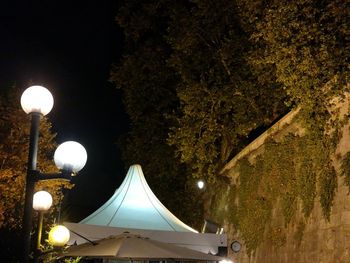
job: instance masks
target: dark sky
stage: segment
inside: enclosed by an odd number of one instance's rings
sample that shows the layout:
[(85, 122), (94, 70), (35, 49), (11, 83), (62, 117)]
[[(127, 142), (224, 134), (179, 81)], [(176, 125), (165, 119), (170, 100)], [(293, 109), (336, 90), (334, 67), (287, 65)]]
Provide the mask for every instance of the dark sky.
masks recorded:
[(59, 143), (69, 140), (75, 140), (81, 142), (85, 147), (88, 153), (88, 159), (86, 167), (82, 170), (77, 179), (75, 188), (68, 193), (64, 205), (74, 219), (81, 217), (99, 207), (109, 198), (125, 176), (125, 170), (115, 143), (119, 136), (127, 130), (127, 117), (123, 110), (120, 91), (116, 90), (108, 81), (111, 64), (118, 62), (122, 51), (122, 34), (115, 21), (115, 15), (117, 11), (117, 1), (10, 1), (0, 4), (0, 30), (1, 34), (0, 45), (0, 88), (8, 86), (14, 83), (24, 89), (31, 81), (35, 84), (42, 85), (49, 89), (53, 94), (55, 102), (53, 110), (48, 116), (51, 121)]

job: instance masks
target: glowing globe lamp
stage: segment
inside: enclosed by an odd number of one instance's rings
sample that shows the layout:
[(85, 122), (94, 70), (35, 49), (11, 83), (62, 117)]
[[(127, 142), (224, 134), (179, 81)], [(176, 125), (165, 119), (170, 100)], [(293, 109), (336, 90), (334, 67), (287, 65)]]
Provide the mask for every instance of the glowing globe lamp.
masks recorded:
[(54, 102), (53, 97), (49, 90), (41, 86), (31, 86), (24, 91), (21, 97), (21, 104), (22, 108), (27, 114), (32, 113), (39, 113), (43, 115), (45, 115), (49, 113), (53, 107)]
[(203, 189), (205, 185), (204, 181), (203, 180), (199, 180), (197, 183), (197, 187), (200, 189)]
[(63, 143), (56, 149), (54, 156), (54, 160), (56, 165), (59, 169), (68, 170), (73, 172), (77, 172), (81, 170), (85, 165), (87, 160), (87, 153), (84, 147), (80, 144), (76, 142), (72, 141), (68, 141)]
[(51, 194), (45, 191), (39, 191), (35, 193), (33, 197), (33, 208), (34, 210), (43, 212), (49, 210), (52, 204), (53, 199), (52, 198)]
[(50, 244), (56, 247), (61, 247), (68, 243), (70, 237), (70, 233), (68, 229), (65, 226), (61, 225), (57, 225), (51, 229), (49, 233), (48, 240)]

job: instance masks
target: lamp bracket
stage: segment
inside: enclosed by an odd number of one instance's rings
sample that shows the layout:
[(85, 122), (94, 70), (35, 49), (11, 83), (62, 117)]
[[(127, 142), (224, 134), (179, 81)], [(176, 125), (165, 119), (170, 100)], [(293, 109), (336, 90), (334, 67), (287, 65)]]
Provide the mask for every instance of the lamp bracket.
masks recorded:
[(35, 182), (36, 182), (44, 180), (48, 180), (59, 179), (64, 180), (71, 181), (73, 174), (73, 173), (67, 170), (62, 170), (61, 172), (57, 173), (41, 173), (40, 171), (34, 170), (30, 170), (32, 171), (29, 171), (31, 176), (29, 177)]

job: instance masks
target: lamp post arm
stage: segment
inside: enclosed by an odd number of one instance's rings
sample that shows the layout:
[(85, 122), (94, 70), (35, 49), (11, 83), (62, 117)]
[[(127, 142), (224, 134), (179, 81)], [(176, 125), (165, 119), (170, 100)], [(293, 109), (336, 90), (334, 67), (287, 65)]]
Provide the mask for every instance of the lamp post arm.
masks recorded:
[(32, 175), (33, 180), (36, 182), (44, 180), (52, 180), (57, 179), (70, 181), (72, 179), (73, 173), (69, 171), (64, 170), (58, 173), (42, 173), (36, 170), (29, 171)]

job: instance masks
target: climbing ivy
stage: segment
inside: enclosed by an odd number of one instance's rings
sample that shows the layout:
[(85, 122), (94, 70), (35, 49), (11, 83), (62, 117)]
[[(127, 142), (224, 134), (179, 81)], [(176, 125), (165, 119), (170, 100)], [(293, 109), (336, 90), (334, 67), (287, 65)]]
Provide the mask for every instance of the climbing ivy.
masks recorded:
[(299, 196), (300, 200), (301, 199), (303, 206), (303, 211), (306, 217), (308, 217), (311, 213), (313, 209), (314, 205), (314, 201), (316, 194), (316, 174), (313, 170), (313, 168), (310, 163), (305, 162), (301, 167), (303, 173), (301, 173), (299, 178), (297, 187)]
[(344, 155), (341, 166), (342, 166), (342, 175), (344, 178), (345, 183), (348, 187), (350, 192), (350, 152), (349, 152)]
[[(270, 136), (264, 143), (260, 151), (250, 154), (250, 160), (246, 157), (239, 160), (236, 165), (238, 169), (239, 181), (234, 187), (225, 192), (225, 195), (216, 195), (215, 200), (212, 204), (217, 218), (227, 218), (239, 232), (246, 245), (248, 254), (254, 252), (265, 237), (269, 239), (274, 247), (283, 246), (286, 241), (286, 228), (293, 219), (300, 201), (304, 218), (309, 217), (314, 207), (315, 202), (318, 197), (325, 219), (330, 220), (331, 208), (337, 186), (337, 175), (333, 166), (332, 157), (341, 137), (339, 131), (342, 126), (340, 125), (330, 133), (326, 134), (326, 126), (303, 125), (302, 113), (295, 120), (298, 124), (299, 128), (288, 133), (277, 133)], [(277, 208), (275, 204), (279, 204), (285, 225), (272, 226), (271, 221), (273, 209)], [(346, 154), (342, 165), (350, 167), (350, 154)], [(302, 238), (302, 233), (305, 226), (299, 226), (296, 231), (301, 233), (296, 233), (297, 239)], [(343, 173), (349, 186), (350, 178), (349, 168)]]
[(300, 221), (297, 226), (296, 232), (295, 232), (294, 236), (294, 240), (295, 240), (297, 245), (299, 246), (301, 243), (303, 236), (305, 228), (305, 226), (306, 226), (304, 221)]
[[(211, 186), (211, 192), (216, 193), (212, 198), (212, 202), (211, 206), (216, 208), (211, 212), (210, 216), (212, 220), (221, 225), (225, 225), (225, 219), (229, 221), (232, 224), (236, 226), (238, 223), (237, 210), (238, 208), (236, 203), (237, 197), (237, 186), (235, 185), (229, 186), (228, 181), (218, 180), (213, 184)], [(209, 195), (210, 197), (210, 192)]]
[(281, 227), (276, 227), (269, 229), (269, 231), (267, 233), (267, 238), (274, 247), (282, 247), (286, 242), (286, 234), (283, 228)]
[(337, 187), (337, 177), (336, 172), (333, 166), (329, 161), (325, 166), (325, 169), (322, 170), (320, 174), (320, 194), (319, 192), (321, 206), (323, 210), (324, 215), (329, 222), (330, 219), (330, 215), (332, 203), (335, 195), (335, 191)]

